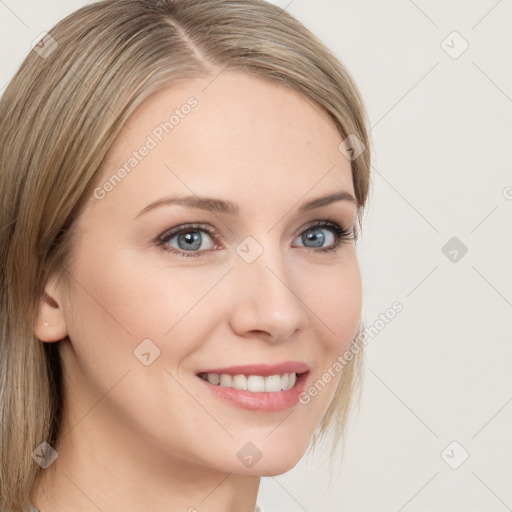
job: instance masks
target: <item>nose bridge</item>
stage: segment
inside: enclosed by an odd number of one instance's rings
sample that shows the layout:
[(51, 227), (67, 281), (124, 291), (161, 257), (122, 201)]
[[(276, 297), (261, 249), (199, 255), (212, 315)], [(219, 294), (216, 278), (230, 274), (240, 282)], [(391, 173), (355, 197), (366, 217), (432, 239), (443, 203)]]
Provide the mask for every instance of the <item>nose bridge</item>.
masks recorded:
[(290, 270), (289, 264), (286, 260), (286, 256), (280, 249), (277, 243), (271, 245), (269, 240), (273, 237), (266, 237), (267, 243), (264, 247), (249, 236), (237, 249), (238, 256), (236, 260), (233, 278), (235, 282), (236, 290), (231, 319), (233, 327), (239, 334), (246, 334), (250, 331), (263, 331), (276, 340), (289, 338), (295, 331), (304, 327), (307, 321), (306, 308), (298, 291), (298, 281)]

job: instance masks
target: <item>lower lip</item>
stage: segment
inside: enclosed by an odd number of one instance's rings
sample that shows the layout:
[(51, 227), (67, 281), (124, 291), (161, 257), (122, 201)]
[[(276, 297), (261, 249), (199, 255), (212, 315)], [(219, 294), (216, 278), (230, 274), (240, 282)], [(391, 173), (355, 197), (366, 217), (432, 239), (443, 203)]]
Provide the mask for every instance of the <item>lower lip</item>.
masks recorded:
[(201, 382), (217, 396), (241, 408), (255, 411), (272, 412), (276, 412), (290, 408), (296, 405), (299, 401), (299, 397), (305, 386), (309, 371), (297, 377), (295, 384), (291, 389), (277, 392), (254, 392), (239, 390), (229, 387), (222, 387), (219, 385), (214, 385), (198, 376), (197, 377)]

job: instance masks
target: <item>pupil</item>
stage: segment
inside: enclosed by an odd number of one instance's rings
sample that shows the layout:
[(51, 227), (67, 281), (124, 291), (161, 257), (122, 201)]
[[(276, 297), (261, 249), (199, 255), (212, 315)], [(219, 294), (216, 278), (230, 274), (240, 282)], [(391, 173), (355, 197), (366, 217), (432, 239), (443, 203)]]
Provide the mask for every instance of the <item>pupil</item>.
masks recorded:
[[(310, 247), (321, 247), (323, 244), (325, 237), (321, 229), (315, 229), (305, 236), (305, 238), (309, 241), (313, 242), (313, 245)], [(304, 242), (304, 234), (303, 236), (303, 244)]]
[[(197, 232), (189, 232), (178, 237), (178, 244), (181, 249), (198, 249), (201, 245), (201, 234)], [(185, 240), (186, 243), (182, 247), (181, 241)]]

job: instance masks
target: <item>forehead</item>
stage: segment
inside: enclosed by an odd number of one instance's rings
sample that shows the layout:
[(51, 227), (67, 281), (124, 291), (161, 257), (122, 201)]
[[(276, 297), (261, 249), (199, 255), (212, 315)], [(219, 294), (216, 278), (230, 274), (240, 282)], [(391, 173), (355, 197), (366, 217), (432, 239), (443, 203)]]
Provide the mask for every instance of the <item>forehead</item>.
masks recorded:
[(106, 198), (113, 204), (123, 197), (134, 207), (143, 207), (145, 201), (156, 199), (155, 194), (176, 193), (229, 196), (247, 205), (278, 199), (285, 193), (298, 199), (314, 189), (319, 193), (343, 189), (353, 194), (350, 163), (338, 149), (341, 137), (329, 116), (315, 103), (287, 86), (245, 73), (224, 72), (219, 75), (190, 81), (158, 91), (141, 104), (128, 120), (109, 150), (99, 170), (96, 182), (100, 187), (111, 182)]

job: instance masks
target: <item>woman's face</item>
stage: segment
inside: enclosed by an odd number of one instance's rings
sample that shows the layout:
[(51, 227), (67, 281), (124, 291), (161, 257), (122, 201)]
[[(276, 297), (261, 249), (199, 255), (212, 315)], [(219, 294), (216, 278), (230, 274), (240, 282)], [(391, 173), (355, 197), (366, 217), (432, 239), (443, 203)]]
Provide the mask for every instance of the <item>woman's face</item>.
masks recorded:
[[(361, 310), (361, 279), (353, 240), (341, 238), (332, 226), (339, 225), (351, 234), (356, 220), (356, 204), (345, 198), (300, 208), (315, 199), (343, 192), (354, 196), (350, 162), (338, 149), (342, 137), (320, 108), (290, 89), (244, 73), (224, 72), (217, 77), (192, 81), (157, 92), (135, 111), (110, 149), (98, 175), (94, 190), (77, 222), (78, 237), (65, 273), (60, 302), (69, 338), (59, 344), (64, 367), (67, 426), (87, 437), (87, 442), (110, 458), (120, 450), (138, 457), (139, 464), (190, 463), (229, 472), (266, 475), (283, 473), (295, 465), (304, 453), (313, 432), (327, 410), (341, 376), (331, 369), (357, 332)], [(309, 371), (287, 392), (235, 391), (218, 394), (220, 387), (206, 382), (198, 373), (221, 368), (231, 373), (258, 376)], [(306, 406), (297, 401), (298, 392), (310, 386), (330, 369), (334, 376)], [(244, 365), (277, 365), (287, 361), (301, 366), (240, 370), (229, 368)], [(247, 379), (251, 386), (265, 386), (263, 378)], [(181, 204), (162, 201), (171, 197), (189, 198)], [(284, 384), (273, 377), (265, 385)], [(243, 387), (244, 377), (231, 380)]]

